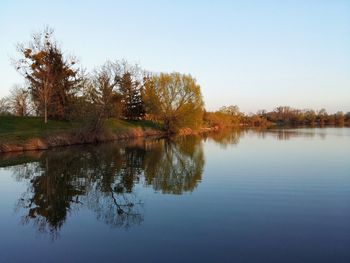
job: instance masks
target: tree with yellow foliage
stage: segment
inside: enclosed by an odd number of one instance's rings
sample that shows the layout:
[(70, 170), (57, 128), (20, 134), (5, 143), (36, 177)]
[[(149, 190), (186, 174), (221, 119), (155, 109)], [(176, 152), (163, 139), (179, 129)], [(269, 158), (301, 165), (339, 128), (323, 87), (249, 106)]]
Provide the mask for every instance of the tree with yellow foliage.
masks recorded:
[(181, 74), (177, 72), (172, 73), (162, 73), (145, 77), (143, 92), (142, 93), (147, 113), (154, 115), (162, 124), (164, 129), (170, 133), (178, 131), (180, 128), (187, 127), (195, 129), (200, 127), (202, 123), (204, 104), (202, 98), (200, 86), (196, 82), (196, 81), (191, 75)]

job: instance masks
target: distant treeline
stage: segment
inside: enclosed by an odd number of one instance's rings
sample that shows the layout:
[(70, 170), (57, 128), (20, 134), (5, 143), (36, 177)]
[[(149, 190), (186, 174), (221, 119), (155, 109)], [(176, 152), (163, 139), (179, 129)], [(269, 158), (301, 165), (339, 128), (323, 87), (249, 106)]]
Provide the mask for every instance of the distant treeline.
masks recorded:
[(308, 125), (313, 126), (317, 125), (320, 126), (331, 125), (335, 125), (342, 126), (346, 124), (350, 124), (350, 112), (344, 114), (341, 110), (333, 114), (328, 114), (326, 110), (324, 109), (317, 111), (310, 109), (303, 110), (297, 109), (292, 108), (288, 106), (278, 106), (274, 111), (268, 112), (264, 110), (258, 112), (256, 115), (260, 118), (266, 119), (267, 121), (272, 122), (278, 125)]
[(204, 121), (210, 126), (217, 126), (221, 127), (226, 126), (242, 126), (257, 127), (274, 125), (287, 126), (339, 126), (350, 125), (350, 112), (344, 114), (341, 110), (333, 114), (328, 114), (326, 110), (322, 109), (318, 111), (307, 109), (302, 110), (293, 108), (288, 106), (280, 106), (269, 112), (265, 110), (261, 110), (254, 114), (247, 115), (240, 112), (238, 106), (231, 106), (225, 107), (224, 105), (219, 111), (213, 112), (206, 112), (204, 115)]
[(0, 114), (11, 114), (19, 116), (42, 116), (45, 122), (49, 120), (78, 120), (83, 122), (84, 129), (89, 132), (96, 133), (103, 129), (105, 120), (109, 118), (117, 118), (129, 120), (152, 120), (169, 132), (175, 132), (184, 127), (195, 129), (204, 126), (215, 127), (238, 126), (267, 126), (272, 124), (283, 125), (344, 125), (350, 123), (350, 113), (344, 113), (329, 114), (323, 109), (319, 111), (294, 109), (290, 107), (278, 107), (273, 111), (269, 112), (262, 110), (255, 114), (246, 115), (240, 112), (237, 106), (222, 107), (219, 111), (213, 112), (205, 111), (200, 87), (192, 76), (175, 72), (171, 73), (154, 73), (144, 70), (135, 64), (131, 64), (124, 60), (109, 61), (87, 73), (74, 57), (65, 55), (54, 38), (52, 29), (46, 28), (41, 32), (33, 35), (28, 43), (19, 44), (17, 48), (20, 57), (13, 59), (13, 64), (18, 72), (24, 77), (24, 84), (13, 86), (10, 96), (0, 99)]

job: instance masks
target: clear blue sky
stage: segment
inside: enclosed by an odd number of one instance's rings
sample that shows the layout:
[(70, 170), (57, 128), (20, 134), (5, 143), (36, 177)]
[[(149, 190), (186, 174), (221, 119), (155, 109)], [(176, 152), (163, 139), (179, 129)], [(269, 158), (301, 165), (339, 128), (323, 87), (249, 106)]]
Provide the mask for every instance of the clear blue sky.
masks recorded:
[(235, 1), (202, 1), (198, 0), (156, 1), (86, 1), (42, 1), (38, 0), (26, 1), (2, 0), (0, 4), (0, 96), (6, 95), (13, 84), (23, 82), (21, 78), (10, 64), (10, 57), (16, 56), (15, 43), (29, 41), (31, 33), (40, 30), (46, 25), (52, 26), (64, 51), (76, 55), (89, 71), (109, 59), (114, 60), (124, 58), (130, 61), (139, 63), (145, 68), (152, 71), (176, 71), (193, 74), (201, 86), (207, 108), (213, 110), (223, 105), (236, 104), (245, 112), (254, 112), (259, 109), (270, 109), (279, 105), (288, 105), (301, 108), (310, 107), (317, 109), (324, 107), (330, 112), (338, 110), (350, 111), (350, 0), (329, 0), (251, 1), (247, 0)]

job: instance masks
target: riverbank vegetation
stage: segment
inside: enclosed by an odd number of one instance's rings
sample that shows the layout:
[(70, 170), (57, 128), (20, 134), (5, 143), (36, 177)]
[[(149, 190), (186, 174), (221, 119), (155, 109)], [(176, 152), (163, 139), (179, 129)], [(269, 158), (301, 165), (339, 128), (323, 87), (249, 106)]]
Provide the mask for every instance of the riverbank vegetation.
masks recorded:
[(7, 98), (3, 98), (0, 103), (0, 111), (2, 115), (11, 114), (17, 116), (41, 116), (45, 124), (51, 121), (84, 122), (88, 132), (93, 132), (97, 133), (103, 129), (107, 120), (112, 118), (129, 121), (139, 121), (150, 120), (167, 132), (174, 133), (184, 127), (198, 129), (201, 125), (204, 108), (200, 87), (191, 75), (178, 73), (154, 73), (141, 69), (137, 64), (131, 64), (124, 60), (108, 61), (101, 66), (96, 68), (91, 72), (86, 72), (73, 56), (67, 56), (58, 45), (53, 35), (53, 30), (47, 28), (42, 32), (34, 35), (29, 43), (18, 45), (19, 57), (13, 60), (16, 70), (23, 76), (25, 84), (17, 86), (11, 90), (11, 95)]
[(41, 32), (33, 35), (28, 43), (19, 44), (17, 48), (19, 56), (13, 59), (13, 64), (18, 72), (23, 76), (24, 85), (16, 85), (12, 88), (9, 96), (0, 99), (0, 117), (0, 136), (6, 140), (23, 140), (34, 137), (41, 137), (63, 133), (74, 133), (75, 137), (81, 137), (83, 141), (92, 141), (111, 132), (116, 133), (127, 130), (131, 127), (137, 128), (162, 131), (167, 134), (180, 132), (184, 129), (189, 129), (195, 131), (204, 127), (209, 130), (227, 127), (265, 127), (273, 125), (304, 125), (311, 126), (336, 125), (340, 126), (350, 124), (350, 113), (338, 112), (334, 114), (328, 114), (324, 108), (318, 111), (308, 109), (304, 110), (296, 109), (286, 106), (277, 107), (272, 111), (261, 110), (254, 114), (243, 114), (237, 106), (223, 106), (217, 111), (206, 111), (200, 88), (195, 78), (188, 74), (182, 74), (177, 72), (167, 73), (155, 73), (142, 69), (139, 65), (130, 63), (124, 60), (107, 61), (102, 65), (95, 68), (91, 73), (86, 71), (75, 57), (67, 55), (57, 43), (54, 37), (53, 30), (47, 27)]

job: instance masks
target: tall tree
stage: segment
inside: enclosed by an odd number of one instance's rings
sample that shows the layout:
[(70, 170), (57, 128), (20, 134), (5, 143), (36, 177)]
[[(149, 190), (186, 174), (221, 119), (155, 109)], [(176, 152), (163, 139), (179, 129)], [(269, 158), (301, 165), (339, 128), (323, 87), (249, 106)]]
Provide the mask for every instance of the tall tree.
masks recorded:
[(145, 111), (147, 118), (153, 120), (153, 121), (157, 121), (158, 115), (159, 117), (161, 111), (159, 101), (159, 97), (157, 93), (157, 89), (154, 82), (151, 73), (146, 73), (143, 79), (142, 98), (144, 102)]
[(118, 69), (114, 63), (108, 61), (98, 69), (96, 69), (94, 74), (92, 78), (92, 88), (89, 92), (91, 98), (94, 103), (100, 106), (104, 118), (115, 117), (119, 117), (121, 114), (121, 94), (118, 92), (117, 87), (119, 77), (119, 73)]
[(142, 93), (143, 83), (142, 73), (140, 67), (137, 65), (131, 65), (124, 61), (118, 61), (114, 63), (118, 69), (119, 67), (119, 74), (117, 78), (119, 91), (121, 95), (122, 100), (123, 114), (124, 118), (128, 119), (133, 120), (139, 119), (144, 117), (145, 111), (144, 102), (141, 93)]
[(324, 125), (328, 117), (328, 113), (327, 112), (323, 107), (320, 111), (319, 109), (318, 116), (318, 120), (320, 125)]
[(305, 110), (304, 117), (306, 124), (310, 125), (314, 125), (316, 121), (317, 117), (316, 113), (315, 111), (310, 109), (311, 110)]
[(148, 109), (152, 110), (150, 114), (156, 114), (160, 120), (161, 120), (165, 130), (169, 132), (174, 132), (183, 127), (197, 128), (202, 124), (203, 114), (203, 108), (204, 104), (202, 98), (200, 87), (196, 82), (196, 80), (190, 75), (186, 75), (174, 72), (176, 73), (162, 73), (158, 75), (154, 75), (151, 79), (147, 80), (153, 83), (147, 83), (143, 92), (146, 106), (151, 104), (158, 105)]
[(239, 125), (241, 119), (242, 113), (240, 113), (239, 108), (237, 105), (232, 105), (228, 106), (222, 106), (219, 110), (219, 112), (229, 116), (229, 125), (233, 125), (235, 126)]
[(340, 126), (344, 125), (345, 119), (344, 113), (342, 111), (338, 111), (335, 115), (334, 118), (335, 116), (335, 124), (338, 125), (342, 125)]
[(16, 61), (16, 69), (29, 81), (31, 94), (35, 105), (39, 113), (43, 115), (46, 123), (48, 118), (61, 119), (66, 119), (68, 115), (70, 101), (74, 96), (75, 89), (81, 81), (78, 74), (79, 70), (73, 66), (77, 63), (74, 58), (65, 58), (61, 50), (53, 37), (53, 30), (49, 28), (45, 28), (42, 32), (33, 35), (31, 42), (27, 44), (18, 44), (18, 50), (21, 55), (20, 59)]

